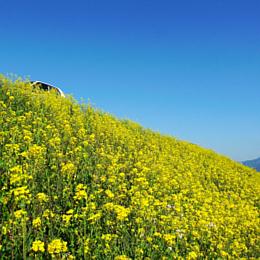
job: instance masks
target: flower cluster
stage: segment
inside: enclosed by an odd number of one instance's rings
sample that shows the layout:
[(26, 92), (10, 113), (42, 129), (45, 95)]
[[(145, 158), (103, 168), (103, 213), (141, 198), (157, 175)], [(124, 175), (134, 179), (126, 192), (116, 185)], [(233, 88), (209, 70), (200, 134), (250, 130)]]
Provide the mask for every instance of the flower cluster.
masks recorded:
[(45, 250), (44, 246), (44, 242), (40, 241), (41, 240), (37, 240), (33, 242), (32, 246), (32, 250), (35, 252), (44, 252)]
[(62, 253), (67, 252), (67, 242), (65, 242), (59, 239), (55, 239), (49, 243), (48, 248), (48, 252), (53, 255), (54, 254), (58, 254)]

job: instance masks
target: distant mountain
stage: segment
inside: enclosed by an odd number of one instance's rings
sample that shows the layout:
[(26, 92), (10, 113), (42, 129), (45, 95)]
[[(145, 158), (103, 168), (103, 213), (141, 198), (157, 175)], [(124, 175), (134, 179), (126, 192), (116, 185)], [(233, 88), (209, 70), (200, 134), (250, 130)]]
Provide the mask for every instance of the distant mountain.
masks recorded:
[(249, 160), (242, 162), (243, 164), (249, 167), (254, 168), (258, 171), (260, 171), (260, 157), (258, 158), (253, 160)]

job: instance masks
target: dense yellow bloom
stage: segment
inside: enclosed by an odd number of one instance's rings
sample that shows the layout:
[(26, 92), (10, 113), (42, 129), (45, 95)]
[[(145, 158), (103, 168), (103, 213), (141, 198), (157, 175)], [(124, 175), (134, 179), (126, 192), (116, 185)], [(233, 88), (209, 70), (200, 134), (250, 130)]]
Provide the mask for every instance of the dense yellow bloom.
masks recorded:
[(114, 208), (114, 210), (117, 215), (117, 219), (121, 221), (122, 220), (126, 219), (130, 212), (130, 209), (128, 208), (126, 208), (120, 205), (115, 205)]
[[(128, 259), (128, 253), (134, 259), (258, 259), (260, 226), (259, 211), (260, 177), (259, 173), (218, 154), (189, 143), (145, 129), (130, 120), (120, 120), (89, 105), (79, 104), (70, 97), (62, 98), (51, 92), (42, 91), (18, 80), (14, 83), (0, 76), (1, 85), (0, 90), (0, 205), (1, 211), (0, 224), (1, 258), (6, 259), (13, 258), (22, 259), (24, 255), (37, 257), (36, 253), (45, 252), (44, 257), (51, 257), (59, 259)], [(48, 239), (49, 244), (38, 239)]]
[(51, 254), (57, 254), (65, 252), (67, 252), (68, 248), (67, 250), (67, 242), (63, 241), (60, 239), (55, 239), (51, 241), (52, 242), (48, 244), (48, 252)]
[(48, 143), (49, 143), (50, 146), (54, 148), (60, 145), (61, 143), (61, 139), (60, 138), (56, 136), (56, 137), (50, 139)]
[(45, 250), (44, 246), (44, 242), (40, 241), (41, 240), (37, 240), (33, 242), (32, 249), (34, 252), (44, 252)]
[(169, 234), (164, 234), (163, 237), (167, 244), (172, 245), (175, 241), (175, 235)]
[(15, 173), (12, 173), (10, 177), (10, 184), (18, 184), (22, 182), (22, 181), (26, 181), (32, 179), (33, 177), (27, 174), (23, 174), (17, 173), (19, 174)]
[(42, 155), (42, 154), (45, 150), (45, 148), (41, 146), (37, 145), (34, 145), (30, 146), (30, 147), (28, 151), (29, 155), (33, 156), (34, 157)]
[(16, 201), (23, 199), (26, 199), (30, 197), (30, 192), (27, 186), (21, 186), (23, 187), (19, 187), (12, 190), (12, 192), (14, 196)]
[(85, 190), (80, 190), (76, 191), (76, 193), (74, 197), (75, 200), (79, 200), (83, 199), (87, 197), (87, 194)]
[(21, 175), (17, 174), (12, 174), (10, 180), (10, 184), (12, 184), (20, 182), (22, 180)]
[(15, 173), (21, 175), (23, 172), (22, 166), (21, 165), (17, 165), (17, 166), (12, 167), (10, 170), (11, 173)]

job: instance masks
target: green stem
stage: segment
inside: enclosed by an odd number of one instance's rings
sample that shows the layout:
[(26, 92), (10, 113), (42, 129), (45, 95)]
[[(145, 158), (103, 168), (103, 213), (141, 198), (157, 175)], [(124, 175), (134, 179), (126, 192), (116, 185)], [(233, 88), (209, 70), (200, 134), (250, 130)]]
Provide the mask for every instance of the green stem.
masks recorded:
[(26, 231), (26, 224), (25, 220), (22, 220), (22, 226), (23, 240), (23, 260), (26, 260), (26, 234), (27, 236)]

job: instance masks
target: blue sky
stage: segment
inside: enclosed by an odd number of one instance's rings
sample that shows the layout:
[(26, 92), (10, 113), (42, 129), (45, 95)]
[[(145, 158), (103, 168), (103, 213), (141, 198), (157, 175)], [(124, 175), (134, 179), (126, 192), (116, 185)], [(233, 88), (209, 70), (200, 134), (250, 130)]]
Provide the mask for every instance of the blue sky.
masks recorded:
[(127, 118), (138, 122), (144, 126), (211, 149), (237, 160), (251, 159), (260, 156), (260, 14), (260, 0), (185, 0), (179, 1), (169, 0), (134, 0), (36, 1), (1, 1), (0, 32), (0, 73), (13, 73), (23, 77), (28, 76), (33, 80), (42, 80), (56, 85), (77, 98), (89, 99), (95, 106), (122, 118)]

